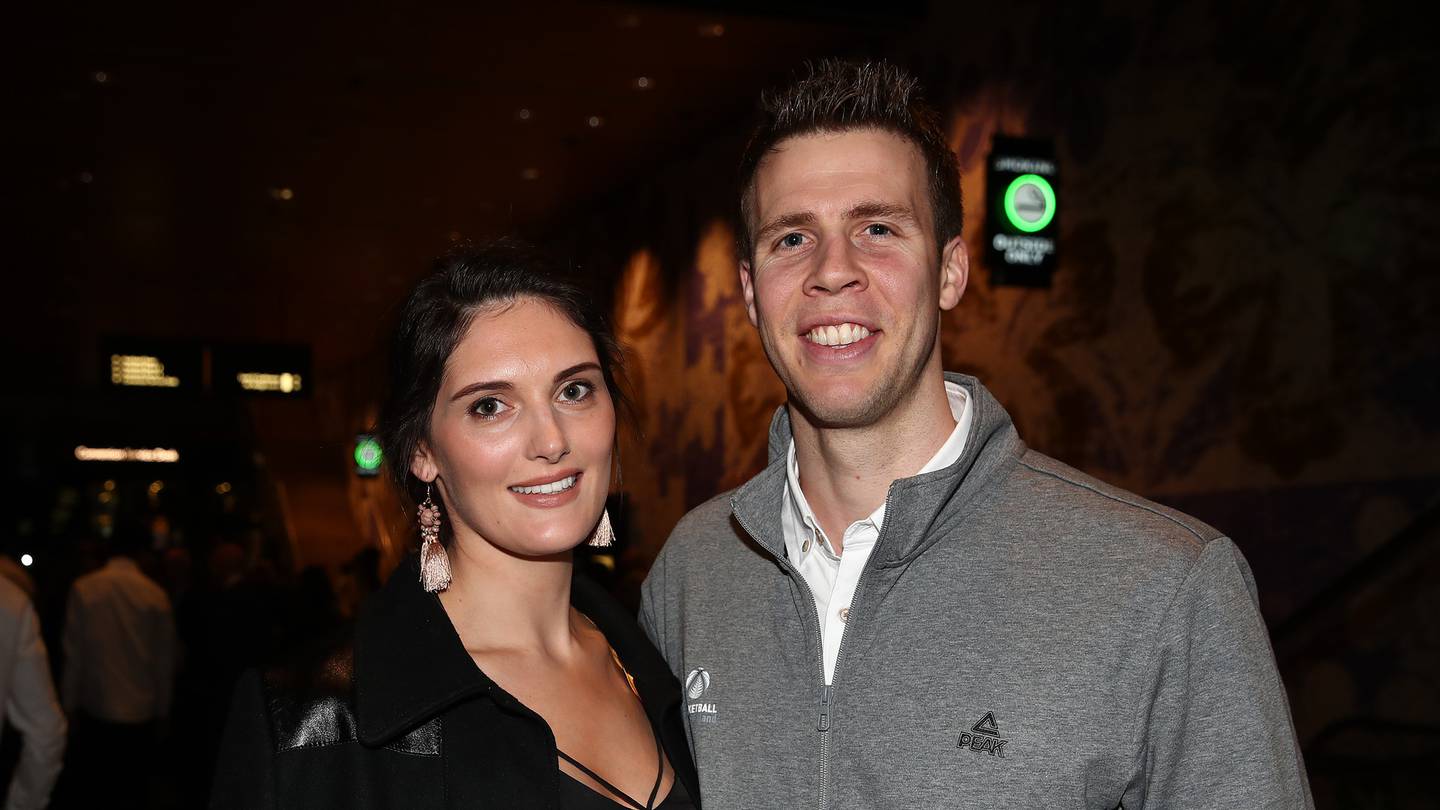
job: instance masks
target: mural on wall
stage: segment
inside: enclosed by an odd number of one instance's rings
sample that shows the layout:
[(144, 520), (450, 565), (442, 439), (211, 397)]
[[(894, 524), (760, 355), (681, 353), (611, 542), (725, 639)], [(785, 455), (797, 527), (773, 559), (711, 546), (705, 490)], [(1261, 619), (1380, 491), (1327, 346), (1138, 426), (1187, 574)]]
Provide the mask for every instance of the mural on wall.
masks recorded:
[(773, 411), (784, 399), (784, 391), (770, 368), (744, 310), (737, 282), (733, 232), (723, 220), (708, 224), (696, 246), (693, 269), (680, 293), (685, 305), (676, 307), (665, 299), (660, 264), (654, 253), (643, 249), (632, 255), (617, 285), (614, 322), (618, 338), (628, 350), (627, 374), (638, 408), (637, 431), (622, 431), (621, 457), (624, 492), (642, 507), (626, 510), (633, 542), (627, 552), (641, 573), (681, 515), (710, 497), (739, 484), (765, 464), (765, 428)]

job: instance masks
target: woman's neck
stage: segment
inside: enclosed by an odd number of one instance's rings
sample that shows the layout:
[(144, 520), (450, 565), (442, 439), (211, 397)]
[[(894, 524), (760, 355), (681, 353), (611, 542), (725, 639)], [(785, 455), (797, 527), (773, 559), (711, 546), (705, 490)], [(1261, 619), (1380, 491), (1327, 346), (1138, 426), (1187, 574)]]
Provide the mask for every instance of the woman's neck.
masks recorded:
[(504, 551), (477, 537), (455, 537), (448, 549), (452, 571), (451, 585), (438, 596), (466, 648), (472, 652), (483, 650), (536, 653), (563, 659), (575, 653), (576, 645), (570, 602), (573, 555), (569, 550), (542, 558), (519, 557)]

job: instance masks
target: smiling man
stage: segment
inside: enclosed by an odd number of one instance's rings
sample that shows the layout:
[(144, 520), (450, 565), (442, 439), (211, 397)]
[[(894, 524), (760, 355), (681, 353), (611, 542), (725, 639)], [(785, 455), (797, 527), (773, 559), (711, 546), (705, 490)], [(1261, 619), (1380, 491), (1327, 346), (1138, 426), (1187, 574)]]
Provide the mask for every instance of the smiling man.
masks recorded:
[(888, 64), (827, 62), (761, 104), (763, 116), (742, 162), (740, 281), (748, 314), (789, 397), (770, 425), (771, 465), (750, 482), (695, 509), (678, 525), (645, 582), (641, 621), (684, 683), (688, 726), (706, 808), (1082, 807), (1305, 807), (1312, 801), (1247, 564), (1231, 541), (1197, 520), (1115, 489), (1025, 447), (1004, 410), (976, 379), (941, 371), (940, 313), (959, 304), (969, 275), (956, 163), (933, 111), (921, 102), (915, 80)]

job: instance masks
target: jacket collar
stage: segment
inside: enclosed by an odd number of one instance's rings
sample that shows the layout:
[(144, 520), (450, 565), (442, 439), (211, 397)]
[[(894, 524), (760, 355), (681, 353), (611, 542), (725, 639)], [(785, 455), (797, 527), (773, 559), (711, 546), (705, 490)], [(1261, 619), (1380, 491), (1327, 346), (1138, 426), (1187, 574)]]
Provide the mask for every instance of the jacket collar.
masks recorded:
[(487, 691), (494, 685), (472, 661), (437, 596), (420, 587), (417, 558), (412, 553), (396, 569), (381, 590), (365, 603), (355, 629), (355, 695), (358, 735), (366, 745), (381, 745), (417, 726), (459, 702)]
[[(484, 693), (508, 703), (514, 700), (478, 668), (465, 648), (437, 595), (426, 592), (420, 587), (417, 555), (410, 555), (395, 571), (382, 589), (366, 602), (355, 630), (355, 701), (359, 739), (367, 745), (383, 745), (463, 701)], [(656, 726), (666, 711), (679, 704), (679, 694), (667, 667), (637, 627), (634, 618), (605, 593), (599, 585), (578, 573), (572, 578), (571, 603), (597, 625), (632, 676), (648, 716)]]
[[(888, 489), (885, 528), (872, 556), (880, 567), (903, 566), (943, 536), (943, 527), (966, 516), (977, 495), (987, 483), (1008, 469), (1025, 449), (1007, 412), (982, 384), (972, 376), (947, 372), (944, 379), (962, 386), (970, 398), (973, 416), (962, 455), (948, 467), (921, 475), (895, 480)], [(772, 419), (769, 435), (769, 464), (761, 473), (736, 490), (731, 500), (735, 517), (759, 545), (778, 558), (785, 558), (784, 542), (779, 518), (786, 487), (786, 453), (793, 437), (787, 405), (780, 407)]]

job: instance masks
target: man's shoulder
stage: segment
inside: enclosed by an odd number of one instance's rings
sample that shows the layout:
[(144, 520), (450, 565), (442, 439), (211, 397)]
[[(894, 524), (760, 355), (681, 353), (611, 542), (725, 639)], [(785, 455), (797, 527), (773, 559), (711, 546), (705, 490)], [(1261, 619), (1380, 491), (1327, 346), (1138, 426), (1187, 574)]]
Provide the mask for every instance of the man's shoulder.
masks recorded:
[(1027, 450), (1020, 458), (1018, 488), (1011, 496), (1024, 500), (1035, 519), (1062, 523), (1068, 535), (1095, 543), (1120, 546), (1184, 563), (1194, 562), (1209, 543), (1224, 538), (1221, 532), (1194, 517), (1098, 479), (1034, 450)]
[(743, 539), (745, 535), (736, 522), (732, 509), (732, 496), (735, 490), (728, 490), (714, 496), (687, 512), (673, 528), (656, 560), (672, 568), (696, 564), (711, 565), (737, 555), (752, 556)]

